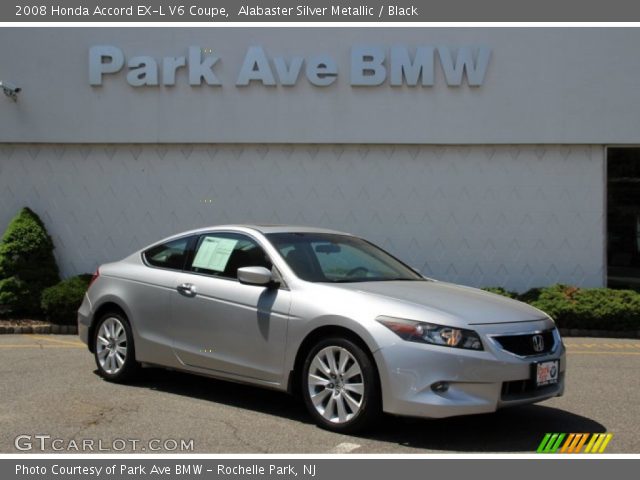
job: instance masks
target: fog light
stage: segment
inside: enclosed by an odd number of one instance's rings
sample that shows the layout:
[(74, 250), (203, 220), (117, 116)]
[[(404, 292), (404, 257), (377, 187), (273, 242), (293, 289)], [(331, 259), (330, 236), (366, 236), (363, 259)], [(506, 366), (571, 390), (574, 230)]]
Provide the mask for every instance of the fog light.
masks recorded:
[(448, 391), (449, 387), (449, 383), (447, 382), (437, 382), (433, 384), (432, 383), (431, 388), (432, 390), (437, 393), (444, 393)]

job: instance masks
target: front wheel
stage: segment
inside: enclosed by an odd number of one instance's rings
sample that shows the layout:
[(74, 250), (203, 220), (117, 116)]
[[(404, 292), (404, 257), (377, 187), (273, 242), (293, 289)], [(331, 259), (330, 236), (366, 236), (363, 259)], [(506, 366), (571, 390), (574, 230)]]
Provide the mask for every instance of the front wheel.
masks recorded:
[(375, 366), (367, 353), (355, 343), (347, 339), (338, 337), (323, 340), (317, 343), (309, 352), (304, 363), (302, 383), (303, 397), (307, 408), (318, 425), (332, 431), (344, 433), (352, 433), (370, 426), (380, 412), (380, 404), (379, 381)]
[(119, 313), (112, 312), (105, 315), (99, 320), (95, 330), (95, 359), (99, 374), (107, 380), (120, 383), (131, 379), (138, 370), (138, 363), (136, 363), (132, 331), (126, 317)]

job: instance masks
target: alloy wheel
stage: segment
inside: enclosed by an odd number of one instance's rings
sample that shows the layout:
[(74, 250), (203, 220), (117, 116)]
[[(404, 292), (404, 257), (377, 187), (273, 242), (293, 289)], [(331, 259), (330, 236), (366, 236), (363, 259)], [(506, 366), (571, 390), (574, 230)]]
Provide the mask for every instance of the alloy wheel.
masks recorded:
[(98, 333), (96, 344), (98, 362), (103, 370), (110, 375), (116, 375), (122, 368), (126, 361), (128, 352), (127, 345), (127, 334), (123, 324), (117, 317), (109, 317), (101, 323)]
[(337, 424), (341, 424), (351, 421), (360, 411), (363, 404), (365, 389), (364, 376), (360, 365), (356, 359), (347, 349), (337, 346), (328, 346), (317, 353), (311, 362), (308, 372), (308, 388), (310, 399), (317, 412), (328, 421)]

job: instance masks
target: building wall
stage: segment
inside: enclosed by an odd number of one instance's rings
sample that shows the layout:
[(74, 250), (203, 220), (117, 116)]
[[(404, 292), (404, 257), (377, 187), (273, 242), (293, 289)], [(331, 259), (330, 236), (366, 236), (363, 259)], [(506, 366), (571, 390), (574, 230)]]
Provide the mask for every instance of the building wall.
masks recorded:
[(4, 228), (20, 207), (29, 206), (41, 215), (55, 242), (57, 259), (65, 275), (93, 271), (98, 264), (120, 258), (165, 236), (191, 228), (224, 223), (289, 223), (328, 227), (364, 235), (431, 277), (476, 286), (502, 286), (518, 290), (559, 282), (588, 286), (603, 286), (604, 266), (604, 150), (602, 146), (516, 145), (461, 146), (373, 145), (179, 144), (161, 145), (117, 144), (0, 144), (0, 228)]
[[(23, 88), (16, 103), (0, 97), (0, 142), (103, 143), (304, 143), (471, 144), (640, 144), (640, 98), (639, 28), (238, 28), (0, 28), (0, 50), (0, 80), (8, 80)], [(447, 86), (439, 61), (434, 60), (434, 86), (391, 86), (388, 78), (378, 87), (359, 87), (350, 85), (350, 60), (353, 49), (361, 45), (378, 46), (386, 55), (385, 67), (390, 67), (390, 49), (395, 46), (406, 47), (412, 56), (419, 46), (447, 47), (453, 55), (460, 47), (491, 48), (491, 55), (482, 86)], [(128, 68), (106, 76), (102, 86), (89, 85), (89, 50), (95, 45), (111, 45), (121, 49), (128, 61), (137, 56), (149, 56), (161, 64), (163, 57), (186, 56), (190, 46), (198, 46), (220, 59), (214, 68), (223, 85), (189, 85), (187, 69), (179, 69), (174, 86), (133, 87), (126, 82)], [(332, 86), (320, 87), (309, 84), (303, 70), (294, 86), (266, 86), (254, 81), (248, 86), (235, 85), (245, 56), (251, 46), (261, 46), (269, 57), (271, 69), (275, 70), (274, 57), (282, 56), (289, 65), (293, 56), (303, 56), (306, 65), (314, 55), (327, 55), (337, 63), (338, 75)]]

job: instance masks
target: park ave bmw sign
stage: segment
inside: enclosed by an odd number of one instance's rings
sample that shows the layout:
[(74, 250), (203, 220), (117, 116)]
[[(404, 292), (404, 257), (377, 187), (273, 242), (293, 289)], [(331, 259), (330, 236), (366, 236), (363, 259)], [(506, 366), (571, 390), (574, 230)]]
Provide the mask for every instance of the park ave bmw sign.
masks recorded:
[[(261, 46), (249, 46), (239, 69), (232, 78), (223, 78), (215, 68), (224, 61), (214, 49), (197, 46), (188, 46), (186, 55), (157, 58), (146, 55), (128, 56), (121, 48), (111, 45), (99, 45), (89, 48), (89, 83), (93, 86), (101, 86), (110, 77), (124, 76), (127, 83), (133, 87), (158, 86), (175, 86), (180, 71), (185, 71), (188, 84), (192, 86), (205, 85), (219, 87), (230, 84), (240, 88), (252, 85), (275, 86), (295, 86), (303, 77), (311, 84), (318, 87), (327, 87), (335, 83), (340, 73), (336, 59), (328, 54), (318, 54), (307, 56), (291, 56), (271, 55)], [(491, 55), (491, 49), (483, 46), (398, 46), (360, 45), (351, 47), (348, 73), (350, 86), (367, 87), (386, 85), (396, 86), (431, 87), (436, 83), (436, 71), (440, 68), (442, 80), (448, 87), (458, 87), (464, 84), (476, 88), (483, 84)]]

